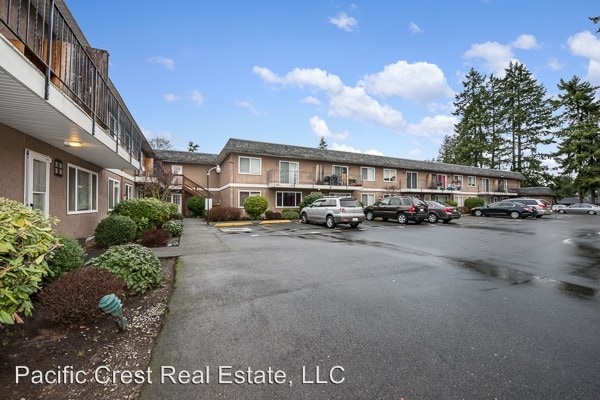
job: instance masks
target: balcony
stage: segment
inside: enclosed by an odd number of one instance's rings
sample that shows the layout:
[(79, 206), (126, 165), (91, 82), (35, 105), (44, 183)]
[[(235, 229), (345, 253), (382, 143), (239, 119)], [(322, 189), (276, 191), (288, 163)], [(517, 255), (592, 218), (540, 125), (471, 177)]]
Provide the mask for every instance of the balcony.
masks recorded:
[(362, 186), (362, 182), (355, 177), (349, 177), (345, 175), (340, 176), (332, 174), (323, 176), (321, 179), (317, 178), (315, 172), (303, 171), (289, 171), (269, 170), (267, 173), (269, 188), (286, 188), (309, 189), (320, 189), (353, 190), (360, 190)]
[[(75, 24), (69, 13), (63, 14), (57, 4), (50, 8), (51, 3), (22, 0), (0, 0), (0, 88), (0, 122), (22, 132), (104, 168), (127, 169), (140, 167), (142, 145), (144, 140), (140, 130), (123, 103), (108, 77), (108, 55), (106, 51), (91, 48), (72, 28)], [(65, 141), (78, 141), (82, 146), (78, 148), (65, 147)], [(38, 4), (45, 4), (44, 9), (36, 10)]]

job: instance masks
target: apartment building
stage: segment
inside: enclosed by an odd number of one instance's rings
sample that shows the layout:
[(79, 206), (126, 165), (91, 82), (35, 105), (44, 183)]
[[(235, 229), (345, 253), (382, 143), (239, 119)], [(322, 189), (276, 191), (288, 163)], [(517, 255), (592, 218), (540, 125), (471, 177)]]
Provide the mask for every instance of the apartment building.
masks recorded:
[(356, 197), (367, 205), (387, 196), (400, 194), (415, 196), (426, 200), (455, 201), (461, 206), (468, 197), (481, 197), (490, 202), (517, 196), (524, 177), (520, 173), (364, 154), (235, 139), (229, 139), (220, 153), (216, 155), (173, 151), (156, 151), (156, 157), (162, 161), (163, 167), (178, 176), (178, 184), (173, 187), (174, 202), (184, 204), (188, 197), (197, 194), (211, 197), (214, 205), (222, 205), (242, 208), (244, 200), (249, 196), (260, 195), (268, 198), (270, 210), (279, 211), (297, 207), (305, 195), (316, 192), (326, 195), (347, 195)]
[(59, 218), (57, 231), (78, 238), (91, 236), (97, 224), (121, 199), (135, 196), (135, 175), (152, 163), (153, 152), (111, 81), (108, 72), (108, 51), (91, 47), (63, 1), (0, 0), (0, 139), (0, 162), (3, 172), (0, 176), (0, 196), (16, 200)]

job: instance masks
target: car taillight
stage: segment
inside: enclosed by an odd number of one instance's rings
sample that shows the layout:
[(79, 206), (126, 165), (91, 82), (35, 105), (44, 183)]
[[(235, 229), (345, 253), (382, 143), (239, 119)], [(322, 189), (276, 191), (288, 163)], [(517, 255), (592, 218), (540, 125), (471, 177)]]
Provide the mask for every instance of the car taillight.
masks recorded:
[(453, 212), (453, 208), (448, 207), (443, 210), (448, 213), (452, 213)]
[(415, 212), (415, 208), (412, 204), (409, 209), (409, 212), (413, 213)]
[(548, 205), (542, 204), (538, 206), (541, 208), (546, 208), (547, 206)]

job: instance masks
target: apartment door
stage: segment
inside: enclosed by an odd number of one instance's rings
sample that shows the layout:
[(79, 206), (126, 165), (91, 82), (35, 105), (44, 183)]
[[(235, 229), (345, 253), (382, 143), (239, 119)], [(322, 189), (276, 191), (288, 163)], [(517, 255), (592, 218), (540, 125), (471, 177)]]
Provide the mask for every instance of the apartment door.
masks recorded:
[(280, 183), (287, 184), (298, 184), (299, 164), (300, 163), (296, 162), (280, 161)]
[(178, 208), (178, 211), (181, 215), (182, 211), (182, 194), (180, 193), (172, 193), (171, 196), (171, 203), (172, 203), (176, 204)]
[(40, 210), (49, 216), (49, 182), (51, 158), (36, 152), (26, 149), (25, 154), (25, 182), (24, 203), (31, 208)]

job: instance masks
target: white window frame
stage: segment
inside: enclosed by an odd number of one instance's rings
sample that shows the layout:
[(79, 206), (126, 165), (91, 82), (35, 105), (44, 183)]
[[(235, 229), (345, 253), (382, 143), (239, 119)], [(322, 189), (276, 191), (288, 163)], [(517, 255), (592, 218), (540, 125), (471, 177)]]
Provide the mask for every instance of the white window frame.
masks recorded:
[(108, 211), (112, 211), (120, 201), (121, 182), (115, 179), (108, 177), (108, 186), (107, 207)]
[[(406, 188), (409, 189), (418, 189), (418, 172), (411, 171), (407, 171), (406, 174)], [(412, 180), (413, 179), (409, 179), (409, 175), (414, 176), (414, 185), (409, 184)]]
[(383, 169), (383, 181), (386, 182), (396, 182), (397, 178), (397, 170), (395, 169)]
[(490, 192), (490, 179), (488, 178), (483, 178), (481, 179), (482, 183), (482, 191), (485, 192)]
[[(262, 192), (261, 191), (249, 190), (239, 190), (238, 193), (238, 208), (244, 208), (243, 204), (246, 198), (253, 196), (261, 196)], [(242, 199), (242, 195), (243, 193), (248, 194), (244, 199), (243, 201)]]
[(368, 206), (374, 204), (376, 200), (375, 194), (371, 193), (362, 193), (361, 196), (361, 202), (362, 202), (364, 206)]
[(476, 187), (476, 177), (474, 176), (468, 176), (468, 186), (471, 187)]
[(133, 195), (133, 185), (128, 183), (125, 183), (124, 185), (125, 199), (131, 199)]
[[(238, 159), (238, 170), (239, 174), (254, 175), (261, 175), (262, 167), (262, 158), (243, 156), (239, 156)], [(242, 167), (242, 160), (248, 160), (248, 170), (243, 172)], [(253, 168), (253, 162), (258, 162), (258, 170), (254, 169)]]
[[(67, 169), (67, 215), (81, 214), (94, 213), (98, 212), (98, 174), (94, 172), (77, 166), (72, 164), (68, 164)], [(74, 180), (75, 186), (78, 190), (79, 182), (78, 173), (79, 171), (90, 174), (91, 183), (89, 197), (90, 195), (90, 208), (88, 209), (79, 210), (79, 193), (76, 191), (74, 198), (75, 204), (71, 205), (71, 190), (70, 185), (73, 172), (74, 174)]]
[(375, 181), (376, 179), (376, 171), (374, 167), (361, 167), (361, 179), (363, 182), (366, 181)]
[(454, 175), (453, 178), (453, 186), (462, 186), (463, 184), (463, 175)]
[[(297, 208), (300, 203), (303, 199), (302, 192), (288, 191), (277, 191), (275, 196), (276, 200), (276, 208)], [(280, 193), (281, 195), (286, 194), (294, 194), (295, 203), (297, 204), (293, 205), (284, 205), (280, 202)], [(298, 193), (300, 196), (299, 201), (297, 198)], [(284, 199), (282, 198), (281, 198), (282, 201)]]

